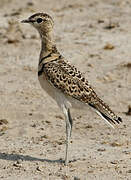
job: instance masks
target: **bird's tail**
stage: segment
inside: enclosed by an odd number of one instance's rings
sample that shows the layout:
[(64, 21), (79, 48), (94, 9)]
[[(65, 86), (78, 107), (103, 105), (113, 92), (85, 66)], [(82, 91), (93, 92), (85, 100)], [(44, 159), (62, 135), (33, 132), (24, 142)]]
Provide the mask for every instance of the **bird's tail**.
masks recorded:
[(122, 122), (122, 119), (116, 115), (115, 114), (109, 107), (108, 105), (104, 103), (101, 99), (97, 97), (97, 101), (94, 102), (96, 103), (89, 103), (89, 104), (97, 113), (98, 114), (105, 120), (106, 120), (106, 122), (114, 128), (114, 125), (117, 124), (118, 124)]

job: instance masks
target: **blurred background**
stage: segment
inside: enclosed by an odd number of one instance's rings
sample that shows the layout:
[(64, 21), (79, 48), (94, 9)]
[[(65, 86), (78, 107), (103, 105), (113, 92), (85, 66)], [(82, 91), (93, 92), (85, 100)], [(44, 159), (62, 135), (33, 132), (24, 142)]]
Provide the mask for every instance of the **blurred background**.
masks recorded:
[[(34, 0), (30, 1), (26, 0), (0, 0), (0, 40), (1, 44), (0, 51), (0, 145), (0, 179), (34, 179), (53, 179), (57, 180), (62, 179), (71, 179), (75, 180), (82, 179), (98, 179), (102, 180), (107, 179), (131, 179), (131, 101), (131, 1), (129, 0), (67, 0)], [(19, 23), (36, 12), (45, 12), (51, 15), (55, 22), (54, 35), (58, 49), (65, 58), (81, 70), (95, 90), (105, 102), (107, 102), (114, 111), (122, 117), (123, 123), (115, 129), (108, 127), (103, 120), (91, 111), (87, 112), (72, 110), (74, 122), (71, 147), (70, 148), (70, 157), (71, 161), (68, 167), (64, 167), (61, 163), (61, 157), (63, 159), (65, 152), (65, 124), (63, 116), (56, 104), (40, 87), (37, 76), (37, 70), (40, 47), (40, 40), (39, 35), (36, 30), (29, 25)]]

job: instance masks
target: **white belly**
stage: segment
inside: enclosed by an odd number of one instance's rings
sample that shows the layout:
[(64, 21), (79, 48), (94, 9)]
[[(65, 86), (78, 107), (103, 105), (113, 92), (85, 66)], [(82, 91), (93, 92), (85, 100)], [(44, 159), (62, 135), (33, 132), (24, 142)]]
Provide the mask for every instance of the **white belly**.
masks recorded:
[(43, 73), (42, 75), (38, 77), (39, 81), (41, 86), (47, 93), (48, 94), (55, 100), (60, 108), (62, 108), (63, 104), (64, 105), (68, 108), (70, 108), (72, 106), (69, 100), (65, 94), (63, 93), (58, 89), (54, 87), (47, 81)]
[(38, 77), (41, 87), (53, 98), (54, 98), (54, 89), (52, 85), (51, 87), (51, 85), (46, 79), (44, 75), (43, 74)]

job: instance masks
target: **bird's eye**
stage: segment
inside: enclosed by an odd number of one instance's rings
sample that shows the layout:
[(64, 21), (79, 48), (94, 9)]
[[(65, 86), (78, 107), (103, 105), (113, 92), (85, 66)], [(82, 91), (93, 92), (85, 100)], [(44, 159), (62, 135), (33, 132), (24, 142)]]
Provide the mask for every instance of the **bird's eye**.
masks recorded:
[(37, 21), (37, 23), (40, 23), (44, 20), (42, 18), (38, 18)]

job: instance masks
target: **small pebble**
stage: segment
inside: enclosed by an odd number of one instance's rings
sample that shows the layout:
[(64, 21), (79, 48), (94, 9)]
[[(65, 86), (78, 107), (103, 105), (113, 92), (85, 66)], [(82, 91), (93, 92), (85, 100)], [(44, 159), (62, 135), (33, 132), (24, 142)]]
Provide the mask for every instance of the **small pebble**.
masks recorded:
[(109, 162), (112, 164), (117, 164), (118, 162), (114, 160), (114, 161)]
[(100, 148), (96, 150), (102, 152), (105, 151), (107, 150), (105, 148)]
[(75, 176), (74, 179), (75, 180), (80, 180), (80, 178)]
[(111, 50), (115, 48), (115, 46), (109, 43), (107, 43), (104, 47), (105, 50)]
[(131, 169), (127, 171), (127, 173), (131, 173)]

